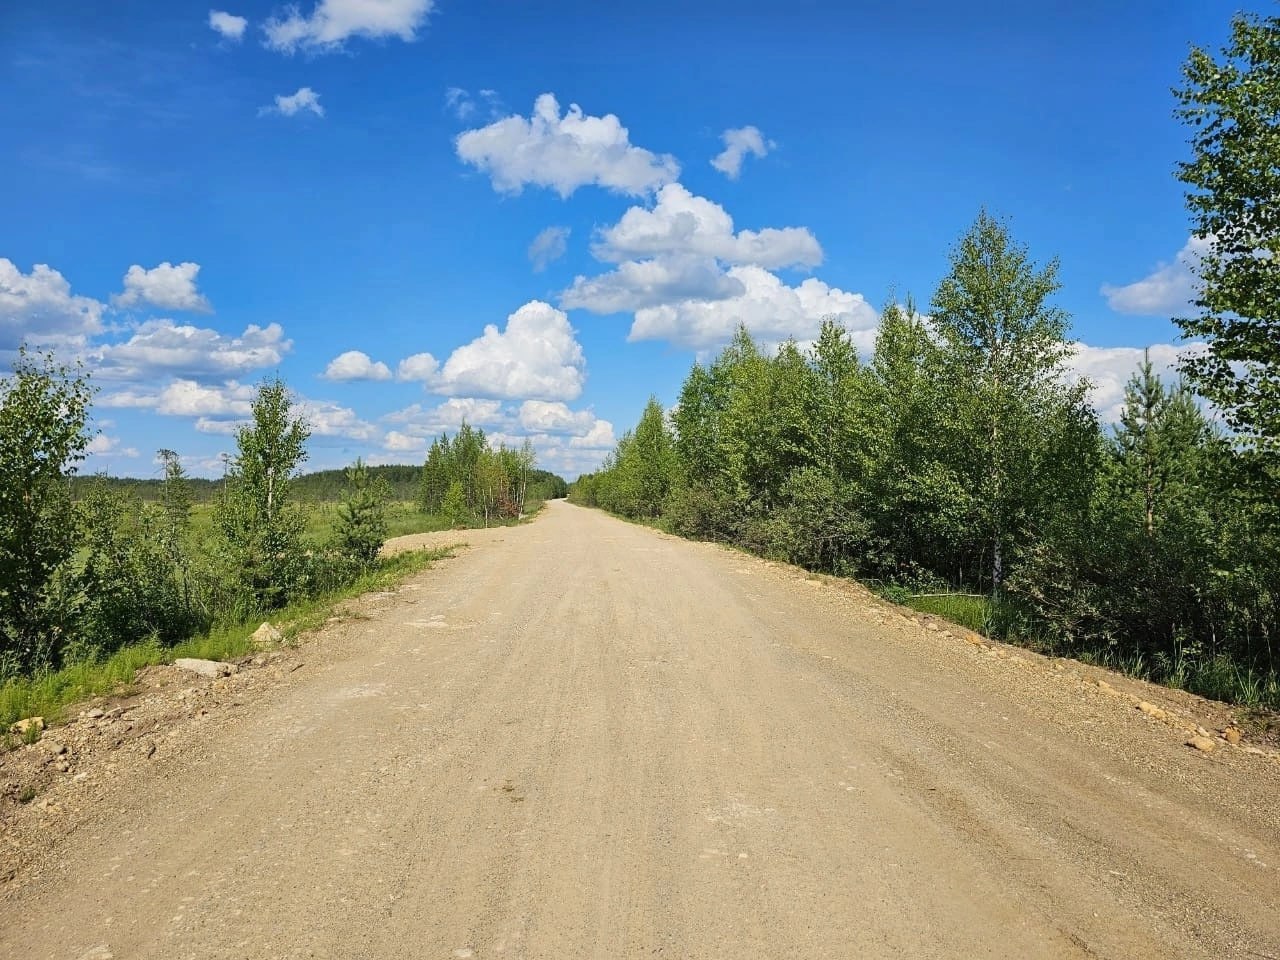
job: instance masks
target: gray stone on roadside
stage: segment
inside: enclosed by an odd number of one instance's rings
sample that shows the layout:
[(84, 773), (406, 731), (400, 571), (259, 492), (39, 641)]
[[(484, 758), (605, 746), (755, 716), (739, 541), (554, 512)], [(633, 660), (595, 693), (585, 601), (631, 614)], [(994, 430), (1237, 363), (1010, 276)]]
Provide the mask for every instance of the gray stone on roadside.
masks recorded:
[(56, 757), (67, 753), (67, 747), (58, 741), (45, 739), (40, 742), (45, 751)]
[(174, 661), (174, 666), (178, 669), (194, 673), (198, 675), (210, 678), (217, 678), (230, 675), (235, 672), (236, 668), (234, 664), (216, 661), (192, 658), (179, 658)]
[(99, 708), (93, 708), (84, 713), (85, 719), (99, 719), (105, 716), (105, 712)]
[(259, 647), (279, 644), (283, 639), (283, 635), (281, 631), (268, 622), (263, 622), (251, 636), (252, 643)]

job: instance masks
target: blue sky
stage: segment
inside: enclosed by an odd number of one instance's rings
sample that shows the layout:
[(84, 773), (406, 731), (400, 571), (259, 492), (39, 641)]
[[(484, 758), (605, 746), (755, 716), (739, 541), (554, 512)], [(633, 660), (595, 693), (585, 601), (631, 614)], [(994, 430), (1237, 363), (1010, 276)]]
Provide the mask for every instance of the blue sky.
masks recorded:
[(1040, 261), (1058, 256), (1080, 371), (1094, 379), (1096, 404), (1108, 414), (1143, 346), (1165, 367), (1176, 360), (1175, 316), (1190, 295), (1188, 222), (1173, 168), (1187, 151), (1170, 92), (1190, 45), (1220, 46), (1234, 7), (1195, 0), (1009, 3), (655, 2), (639, 5), (419, 0), (308, 0), (295, 7), (256, 2), (202, 5), (140, 0), (126, 4), (5, 4), (0, 14), (0, 172), (7, 187), (0, 251), (0, 353), (23, 341), (85, 360), (99, 389), (92, 470), (149, 477), (156, 447), (176, 448), (195, 473), (216, 474), (256, 382), (277, 372), (291, 385), (314, 429), (310, 466), (418, 461), (432, 436), (467, 417), (506, 441), (533, 437), (544, 465), (570, 476), (594, 466), (653, 393), (669, 404), (694, 357), (715, 350), (742, 321), (765, 342), (810, 338), (823, 314), (838, 314), (867, 348), (882, 305), (910, 293), (927, 307), (951, 246), (985, 204)]

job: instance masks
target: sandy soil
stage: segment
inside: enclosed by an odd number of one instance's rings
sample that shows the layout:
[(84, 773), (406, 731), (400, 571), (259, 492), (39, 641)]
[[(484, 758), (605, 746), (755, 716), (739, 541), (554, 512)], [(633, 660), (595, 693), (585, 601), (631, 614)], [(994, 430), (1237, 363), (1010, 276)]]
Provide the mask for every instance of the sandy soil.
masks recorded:
[[(447, 536), (472, 546), (390, 594), (373, 596), (304, 645), (223, 680), (185, 681), (197, 706), (111, 753), (76, 755), (33, 803), (9, 811), (10, 867), (0, 888), (0, 958), (98, 960), (109, 958), (845, 958), (1280, 957), (1280, 761), (1251, 743), (1227, 744), (1208, 726), (1209, 753), (1185, 742), (1218, 715), (1186, 698), (1063, 663), (981, 642), (882, 603), (860, 589), (710, 545), (688, 543), (559, 502), (529, 526)], [(55, 735), (87, 744), (129, 721), (129, 713), (81, 720)], [(1161, 719), (1134, 708), (1141, 699), (1168, 713)]]

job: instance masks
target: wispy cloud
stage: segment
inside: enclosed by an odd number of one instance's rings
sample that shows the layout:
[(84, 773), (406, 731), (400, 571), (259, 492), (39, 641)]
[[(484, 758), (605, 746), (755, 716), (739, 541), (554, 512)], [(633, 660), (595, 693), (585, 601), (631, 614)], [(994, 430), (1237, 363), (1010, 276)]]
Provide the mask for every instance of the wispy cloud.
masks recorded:
[(750, 155), (760, 158), (765, 157), (775, 145), (772, 141), (766, 140), (759, 129), (754, 126), (747, 127), (726, 129), (720, 136), (726, 148), (710, 161), (712, 166), (733, 181), (738, 179), (745, 157)]
[(270, 18), (263, 27), (268, 48), (290, 54), (300, 51), (312, 53), (326, 53), (339, 51), (347, 40), (356, 37), (377, 40), (391, 38), (412, 42), (434, 8), (434, 0), (320, 0), (306, 16), (297, 6), (288, 7), (284, 16)]
[(247, 27), (248, 21), (245, 17), (234, 15), (224, 11), (210, 10), (207, 24), (224, 39), (233, 42), (238, 42), (242, 40)]
[(542, 272), (551, 263), (563, 256), (567, 249), (567, 241), (571, 231), (567, 226), (550, 226), (541, 231), (530, 244), (527, 254), (535, 272)]
[(310, 87), (302, 87), (292, 95), (275, 95), (274, 100), (274, 105), (261, 107), (259, 111), (260, 116), (275, 114), (291, 117), (303, 111), (309, 112), (319, 117), (325, 117), (325, 110), (319, 102), (319, 94)]

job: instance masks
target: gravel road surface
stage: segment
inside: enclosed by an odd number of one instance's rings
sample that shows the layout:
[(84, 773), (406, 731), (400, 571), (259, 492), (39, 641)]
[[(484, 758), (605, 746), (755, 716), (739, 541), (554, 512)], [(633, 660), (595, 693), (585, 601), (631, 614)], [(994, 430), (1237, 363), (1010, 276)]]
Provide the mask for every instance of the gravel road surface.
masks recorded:
[(104, 779), (92, 810), (0, 899), (0, 957), (69, 960), (156, 958), (692, 958), (1280, 958), (1280, 761), (1220, 742), (1210, 754), (1187, 747), (1181, 729), (1138, 712), (1123, 692), (1099, 688), (1075, 668), (928, 627), (859, 589), (711, 545), (686, 542), (564, 503), (552, 503), (534, 524), (456, 536), (472, 546), (317, 636), (308, 663), (225, 720), (194, 729), (182, 747)]

